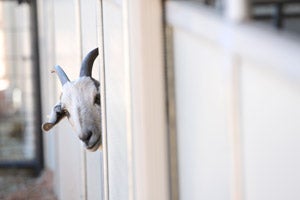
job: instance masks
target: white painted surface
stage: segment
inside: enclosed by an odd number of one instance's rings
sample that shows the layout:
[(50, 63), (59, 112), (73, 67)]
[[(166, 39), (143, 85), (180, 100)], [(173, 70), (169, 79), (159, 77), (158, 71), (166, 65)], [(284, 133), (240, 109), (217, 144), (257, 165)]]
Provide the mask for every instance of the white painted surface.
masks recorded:
[(121, 6), (111, 1), (103, 1), (103, 11), (104, 19), (103, 23), (104, 27), (104, 48), (106, 91), (106, 111), (107, 131), (108, 165), (109, 198), (112, 200), (124, 199), (124, 200), (128, 199), (128, 174), (127, 151), (127, 138), (126, 115), (126, 102), (125, 77), (123, 39), (122, 10)]
[[(41, 59), (42, 72), (43, 104), (43, 109), (45, 120), (51, 110), (53, 105), (59, 100), (59, 95), (61, 90), (61, 86), (55, 74), (51, 74), (50, 71), (56, 63), (62, 66), (71, 80), (77, 79), (82, 59), (90, 50), (98, 46), (97, 19), (97, 1), (60, 1), (52, 0), (54, 1), (39, 2), (39, 19)], [(79, 140), (66, 119), (65, 119), (49, 133), (44, 133), (44, 138), (46, 149), (45, 153), (46, 161), (46, 166), (54, 171), (54, 181), (55, 191), (59, 199), (102, 199), (103, 193), (102, 156), (102, 152), (98, 151), (94, 153), (87, 152), (83, 148)], [(93, 71), (93, 76), (99, 81), (99, 65), (96, 60)]]
[[(297, 159), (299, 138), (297, 134), (300, 128), (297, 121), (300, 117), (299, 102), (299, 82), (300, 72), (298, 68), (300, 47), (299, 41), (286, 34), (280, 34), (248, 24), (242, 25), (229, 23), (223, 18), (190, 2), (168, 1), (166, 6), (167, 22), (173, 29), (175, 82), (179, 177), (179, 192), (181, 199), (258, 199), (299, 199), (299, 193), (296, 188), (300, 181), (298, 170), (300, 165)], [(54, 171), (56, 191), (60, 199), (102, 199), (103, 179), (102, 170), (108, 174), (108, 196), (112, 199), (169, 199), (167, 137), (165, 117), (166, 111), (165, 105), (163, 49), (160, 1), (150, 2), (105, 0), (103, 6), (104, 27), (105, 89), (107, 132), (107, 150), (108, 168), (102, 166), (102, 152), (85, 153), (66, 120), (45, 137), (46, 145), (46, 164)], [(64, 1), (52, 0), (39, 3), (41, 22), (41, 54), (43, 87), (49, 90), (43, 90), (45, 115), (58, 98), (60, 87), (55, 76), (47, 72), (55, 64), (61, 64), (72, 79), (78, 76), (82, 56), (98, 43), (101, 28), (96, 29), (99, 1)], [(95, 68), (101, 68), (97, 61)], [(55, 96), (47, 98), (51, 92)]]
[[(251, 24), (234, 24), (235, 20), (229, 16), (230, 21), (215, 15), (207, 9), (197, 6), (193, 3), (170, 1), (167, 5), (167, 21), (173, 29), (174, 40), (175, 84), (178, 138), (179, 178), (180, 196), (184, 199), (258, 199), (298, 199), (300, 194), (297, 189), (300, 179), (298, 171), (300, 162), (298, 158), (299, 128), (299, 83), (300, 71), (298, 67), (300, 60), (299, 53), (300, 43), (296, 38), (286, 33), (280, 33)], [(225, 111), (228, 118), (223, 124), (219, 124)], [(227, 146), (227, 140), (231, 146), (227, 152), (221, 146)], [(210, 196), (210, 191), (215, 191), (214, 196)], [(224, 109), (218, 109), (220, 105), (225, 105)], [(226, 98), (217, 95), (225, 93)], [(214, 163), (216, 157), (219, 162)]]
[(300, 173), (298, 172), (300, 167), (299, 153), (300, 149), (299, 145), (300, 139), (300, 126), (299, 122), (300, 116), (300, 109), (299, 105), (300, 99), (300, 85), (286, 80), (282, 74), (269, 70), (264, 69), (260, 64), (247, 59), (241, 69), (241, 99), (242, 131), (244, 159), (245, 179), (245, 199), (258, 199), (256, 200), (271, 199), (277, 200), (284, 199), (300, 199), (300, 193), (297, 186), (300, 184)]
[[(98, 46), (97, 27), (97, 1), (95, 0), (87, 1), (81, 0), (79, 6), (80, 4), (80, 17), (81, 39), (82, 59), (90, 51)], [(95, 199), (99, 200), (103, 199), (103, 185), (102, 181), (103, 175), (103, 170), (102, 166), (103, 164), (102, 155), (102, 151), (90, 152), (85, 150), (85, 161), (84, 165), (85, 167), (83, 176), (85, 176), (86, 199)], [(99, 81), (99, 64), (98, 59), (94, 63), (93, 72), (92, 70), (92, 75), (95, 79)]]
[[(58, 164), (57, 168), (58, 184), (59, 191), (58, 196), (61, 199), (84, 199), (86, 194), (85, 181), (82, 175), (84, 168), (83, 157), (84, 153), (79, 140), (66, 119), (60, 123), (52, 133), (57, 135), (57, 158)], [(79, 13), (77, 1), (64, 1), (54, 0), (54, 18), (55, 58), (55, 64), (59, 64), (66, 72), (71, 80), (73, 80), (78, 77), (81, 62), (80, 55), (80, 40)], [(59, 94), (61, 90), (61, 86), (58, 80), (56, 80), (58, 87), (57, 93)], [(57, 76), (54, 74), (48, 74), (51, 76)], [(57, 102), (59, 98), (57, 94)]]
[(188, 199), (192, 200), (203, 199), (230, 199), (229, 181), (229, 169), (230, 165), (229, 158), (229, 149), (228, 136), (226, 124), (225, 102), (223, 88), (223, 80), (222, 57), (220, 49), (215, 45), (206, 40), (197, 37), (179, 29), (174, 29), (174, 71), (175, 75), (177, 128), (178, 155), (180, 199)]
[[(54, 81), (55, 76), (49, 76), (51, 68), (54, 66), (54, 59), (55, 55), (54, 48), (54, 36), (53, 31), (54, 27), (53, 6), (53, 1), (38, 1), (38, 16), (39, 24), (47, 24), (47, 26), (43, 26), (39, 25), (39, 43), (44, 45), (40, 52), (40, 64), (41, 68), (40, 70), (41, 74), (40, 75), (42, 80), (41, 84), (42, 92), (41, 90), (42, 98), (42, 111), (43, 121), (46, 120), (52, 105), (55, 105), (57, 99), (56, 95), (48, 96), (48, 94), (56, 94), (56, 85)], [(45, 166), (53, 171), (56, 169), (56, 144), (55, 140), (56, 136), (55, 134), (44, 134), (44, 158)]]
[(249, 9), (249, 4), (250, 4), (248, 0), (227, 0), (226, 3), (225, 14), (228, 19), (229, 17), (229, 20), (235, 22), (239, 22), (244, 21), (249, 18), (250, 8)]
[(132, 144), (132, 153), (133, 181), (133, 194), (135, 199), (152, 200), (169, 199), (169, 193), (170, 187), (169, 183), (168, 160), (167, 121), (166, 115), (165, 92), (165, 73), (163, 51), (164, 50), (163, 41), (163, 13), (162, 2), (157, 0), (153, 1), (147, 1), (132, 0), (128, 1), (124, 1), (125, 7), (125, 12), (124, 16), (127, 20), (128, 48), (126, 53), (128, 56), (128, 65), (130, 70), (131, 112), (131, 119), (132, 131), (129, 139)]

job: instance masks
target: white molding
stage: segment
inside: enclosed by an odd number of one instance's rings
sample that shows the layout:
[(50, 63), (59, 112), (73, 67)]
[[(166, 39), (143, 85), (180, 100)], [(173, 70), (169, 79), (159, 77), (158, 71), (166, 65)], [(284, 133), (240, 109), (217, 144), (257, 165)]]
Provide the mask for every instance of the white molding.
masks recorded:
[(128, 198), (129, 200), (133, 200), (134, 198), (134, 166), (133, 161), (134, 163), (133, 152), (133, 143), (132, 122), (132, 104), (131, 106), (132, 100), (131, 86), (130, 61), (130, 52), (128, 51), (130, 49), (129, 32), (129, 18), (128, 20), (129, 14), (128, 5), (128, 1), (124, 1), (123, 4), (122, 8), (123, 16), (122, 14), (123, 19), (122, 24), (123, 22), (123, 38), (124, 42), (123, 44), (126, 51), (124, 51), (125, 84), (126, 106), (126, 123), (127, 131), (126, 129), (127, 135), (127, 154), (128, 176)]
[(103, 184), (103, 199), (105, 200), (109, 200), (109, 189), (108, 168), (108, 160), (107, 155), (108, 157), (107, 140), (107, 131), (106, 110), (106, 92), (105, 87), (106, 89), (105, 81), (104, 50), (104, 45), (103, 24), (103, 2), (102, 0), (98, 0), (97, 3), (97, 22), (98, 38), (99, 60), (100, 69), (99, 78), (100, 82), (101, 102), (101, 112), (102, 138), (102, 142), (103, 160), (102, 158), (103, 164), (103, 178), (102, 176)]
[(134, 199), (152, 200), (169, 199), (169, 186), (168, 157), (167, 153), (168, 149), (166, 119), (165, 90), (165, 83), (163, 45), (163, 33), (162, 2), (158, 0), (150, 1), (128, 0), (122, 3), (126, 5), (128, 26), (128, 48), (130, 72), (131, 100), (132, 111), (131, 115), (132, 129), (133, 169)]
[(248, 19), (249, 15), (249, 5), (248, 0), (226, 0), (225, 13), (225, 14), (228, 19), (229, 20), (234, 23), (238, 23), (247, 19)]
[(263, 66), (271, 66), (282, 73), (284, 73), (287, 78), (293, 81), (300, 81), (300, 69), (295, 64), (300, 62), (300, 58), (299, 54), (300, 50), (300, 43), (297, 37), (286, 32), (280, 32), (266, 26), (261, 26), (252, 22), (248, 22), (243, 24), (232, 24), (227, 20), (205, 8), (194, 3), (171, 1), (166, 2), (166, 17), (167, 23), (175, 29), (181, 29), (202, 38), (208, 39), (222, 48), (232, 51), (242, 57), (246, 56), (247, 57), (255, 60), (261, 62)]

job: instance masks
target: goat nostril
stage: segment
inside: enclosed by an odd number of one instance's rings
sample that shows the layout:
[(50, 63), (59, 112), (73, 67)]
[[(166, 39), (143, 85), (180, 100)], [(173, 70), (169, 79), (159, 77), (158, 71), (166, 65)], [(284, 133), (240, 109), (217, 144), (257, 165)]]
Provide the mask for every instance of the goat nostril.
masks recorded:
[(89, 141), (92, 135), (92, 132), (90, 130), (87, 134), (87, 136), (86, 140)]
[(79, 139), (83, 141), (84, 143), (88, 143), (88, 142), (92, 136), (92, 132), (90, 131), (86, 132), (86, 133), (79, 136)]

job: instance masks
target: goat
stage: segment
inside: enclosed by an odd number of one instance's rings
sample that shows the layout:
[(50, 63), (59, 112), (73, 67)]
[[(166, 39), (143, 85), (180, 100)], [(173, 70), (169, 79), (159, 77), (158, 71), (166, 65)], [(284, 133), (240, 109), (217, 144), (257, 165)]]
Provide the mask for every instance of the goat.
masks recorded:
[(67, 117), (72, 127), (78, 135), (79, 139), (83, 142), (86, 149), (91, 151), (95, 151), (102, 146), (101, 121), (100, 100), (100, 95), (99, 88), (100, 84), (98, 81), (91, 77), (93, 64), (98, 54), (98, 47), (88, 53), (84, 59), (81, 66), (79, 79), (71, 82), (62, 68), (58, 64), (52, 72), (56, 72), (62, 85), (62, 91), (59, 102), (54, 106), (52, 112), (51, 112), (49, 121), (42, 125), (42, 129), (45, 131), (49, 131), (65, 117)]

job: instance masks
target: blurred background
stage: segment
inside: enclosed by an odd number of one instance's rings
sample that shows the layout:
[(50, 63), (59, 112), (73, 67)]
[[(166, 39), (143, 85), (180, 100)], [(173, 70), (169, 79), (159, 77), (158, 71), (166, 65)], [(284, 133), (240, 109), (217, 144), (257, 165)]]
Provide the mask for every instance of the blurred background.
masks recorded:
[[(218, 200), (271, 200), (300, 199), (299, 187), (300, 183), (300, 145), (300, 0), (155, 0), (151, 1), (139, 0), (1, 0), (0, 5), (0, 199), (106, 199), (148, 199), (197, 200), (201, 199)], [(98, 46), (100, 52), (93, 69), (93, 77), (101, 82), (101, 99), (103, 148), (93, 153), (85, 151), (66, 119), (49, 133), (43, 133), (40, 127), (59, 99), (61, 87), (56, 77), (49, 72), (57, 64), (61, 65), (73, 81), (78, 77), (80, 64), (86, 53)]]
[(34, 122), (38, 99), (35, 84), (36, 83), (33, 71), (34, 70), (34, 66), (31, 37), (32, 32), (32, 28), (30, 25), (30, 13), (29, 6), (25, 4), (20, 5), (16, 2), (1, 2), (1, 110), (1, 159), (2, 163), (13, 161), (26, 161), (34, 159), (35, 153), (35, 131), (36, 133)]
[[(0, 169), (0, 186), (0, 199), (28, 199), (30, 198), (25, 191), (30, 188), (34, 188), (34, 177), (40, 175), (43, 165), (43, 151), (39, 125), (41, 121), (41, 113), (39, 80), (38, 61), (35, 44), (37, 43), (37, 38), (34, 38), (36, 29), (33, 20), (33, 9), (28, 1), (0, 1), (0, 42), (1, 48), (0, 63)], [(15, 195), (9, 194), (17, 191), (21, 194)], [(24, 192), (20, 192), (21, 187)]]

